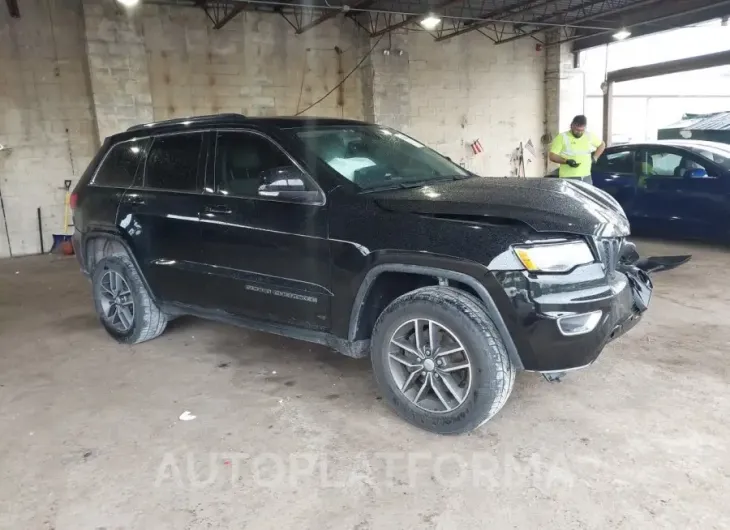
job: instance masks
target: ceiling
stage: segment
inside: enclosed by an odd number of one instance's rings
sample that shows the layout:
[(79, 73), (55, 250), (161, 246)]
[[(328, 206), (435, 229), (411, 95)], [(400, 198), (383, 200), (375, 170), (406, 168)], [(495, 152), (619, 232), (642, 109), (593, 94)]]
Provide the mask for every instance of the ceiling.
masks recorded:
[[(569, 42), (576, 51), (612, 42), (614, 33), (621, 28), (629, 28), (633, 37), (698, 23), (712, 19), (730, 16), (730, 0), (330, 0), (141, 0), (146, 3), (203, 9), (216, 29), (220, 29), (245, 10), (268, 11), (280, 14), (288, 21), (296, 33), (304, 33), (317, 25), (342, 13), (353, 22), (375, 37), (400, 29), (411, 31), (427, 31), (418, 23), (426, 14), (434, 14), (442, 20), (429, 32), (436, 41), (443, 41), (471, 33), (477, 33), (498, 45), (527, 37), (547, 46)], [(13, 16), (20, 16), (17, 0), (6, 0), (8, 9)]]
[[(278, 12), (288, 20), (297, 33), (303, 33), (342, 12), (374, 37), (399, 29), (414, 31), (425, 31), (418, 23), (425, 15), (432, 13), (441, 18), (441, 22), (429, 32), (436, 41), (443, 41), (469, 33), (476, 32), (498, 45), (527, 37), (546, 45), (570, 42), (576, 51), (614, 41), (612, 36), (619, 28), (628, 27), (634, 37), (723, 17), (730, 15), (730, 1), (705, 0), (421, 0), (152, 0), (146, 0), (157, 3), (192, 4), (206, 11), (215, 27), (222, 27), (243, 10), (264, 10)], [(554, 30), (548, 40), (545, 30)]]

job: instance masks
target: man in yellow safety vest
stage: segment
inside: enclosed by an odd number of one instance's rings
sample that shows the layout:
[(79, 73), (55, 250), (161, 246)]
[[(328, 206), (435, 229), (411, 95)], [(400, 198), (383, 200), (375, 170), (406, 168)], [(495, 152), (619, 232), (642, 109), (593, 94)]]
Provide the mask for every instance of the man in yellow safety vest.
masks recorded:
[(606, 145), (601, 139), (586, 130), (587, 120), (584, 115), (577, 115), (572, 120), (570, 130), (556, 136), (552, 142), (549, 154), (550, 161), (559, 164), (559, 178), (570, 178), (579, 179), (592, 184), (591, 173), (591, 166), (601, 155), (605, 149)]

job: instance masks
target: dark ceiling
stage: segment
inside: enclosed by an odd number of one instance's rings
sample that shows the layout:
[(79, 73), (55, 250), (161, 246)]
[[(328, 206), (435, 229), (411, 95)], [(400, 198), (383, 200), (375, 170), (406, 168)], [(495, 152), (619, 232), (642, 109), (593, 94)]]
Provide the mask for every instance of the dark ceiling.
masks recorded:
[[(633, 37), (730, 16), (730, 0), (440, 0), (141, 0), (146, 3), (203, 9), (216, 29), (220, 29), (244, 10), (268, 11), (280, 14), (289, 22), (297, 33), (304, 33), (317, 25), (342, 13), (374, 37), (399, 29), (411, 31), (427, 31), (417, 23), (427, 14), (434, 14), (442, 20), (430, 33), (436, 41), (443, 41), (472, 32), (477, 32), (498, 45), (527, 37), (546, 45), (569, 42), (576, 51), (612, 42), (614, 33), (621, 28), (629, 28)], [(20, 16), (17, 0), (6, 0), (8, 8), (13, 16)], [(548, 42), (547, 30), (553, 30)]]
[[(331, 0), (241, 0), (237, 1), (205, 0), (146, 0), (158, 3), (173, 3), (179, 5), (193, 5), (206, 10), (214, 26), (220, 28), (243, 10), (264, 10), (277, 12), (286, 17), (297, 33), (303, 33), (322, 22), (343, 12), (372, 36), (376, 37), (397, 29), (425, 31), (418, 23), (426, 14), (432, 13), (441, 18), (440, 24), (429, 33), (439, 42), (471, 32), (477, 32), (496, 44), (500, 44), (523, 38), (531, 38), (545, 45), (570, 42), (576, 51), (613, 41), (613, 34), (622, 27), (629, 27), (633, 37), (702, 22), (730, 15), (730, 1), (706, 0)], [(554, 30), (550, 43), (546, 42), (546, 30)]]

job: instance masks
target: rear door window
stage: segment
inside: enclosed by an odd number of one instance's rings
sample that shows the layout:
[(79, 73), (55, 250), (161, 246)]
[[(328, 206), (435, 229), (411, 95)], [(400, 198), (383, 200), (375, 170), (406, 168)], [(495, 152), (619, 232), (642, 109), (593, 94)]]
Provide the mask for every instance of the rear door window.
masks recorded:
[(112, 147), (102, 163), (93, 181), (94, 185), (125, 188), (130, 188), (133, 184), (137, 170), (146, 153), (147, 146), (149, 145), (149, 140), (145, 139), (119, 143)]
[(203, 150), (203, 133), (187, 133), (156, 137), (153, 142), (148, 155), (145, 168), (145, 187), (164, 190), (193, 192), (199, 189), (198, 177), (199, 173), (200, 157)]

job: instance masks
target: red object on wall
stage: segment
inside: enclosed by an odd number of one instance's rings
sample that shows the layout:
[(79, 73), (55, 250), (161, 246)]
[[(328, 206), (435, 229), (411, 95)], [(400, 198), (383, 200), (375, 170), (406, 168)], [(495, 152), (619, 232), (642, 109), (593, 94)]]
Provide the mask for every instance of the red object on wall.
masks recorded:
[(483, 152), (483, 148), (480, 142), (478, 139), (472, 143), (471, 146), (472, 150), (475, 155), (480, 153)]

